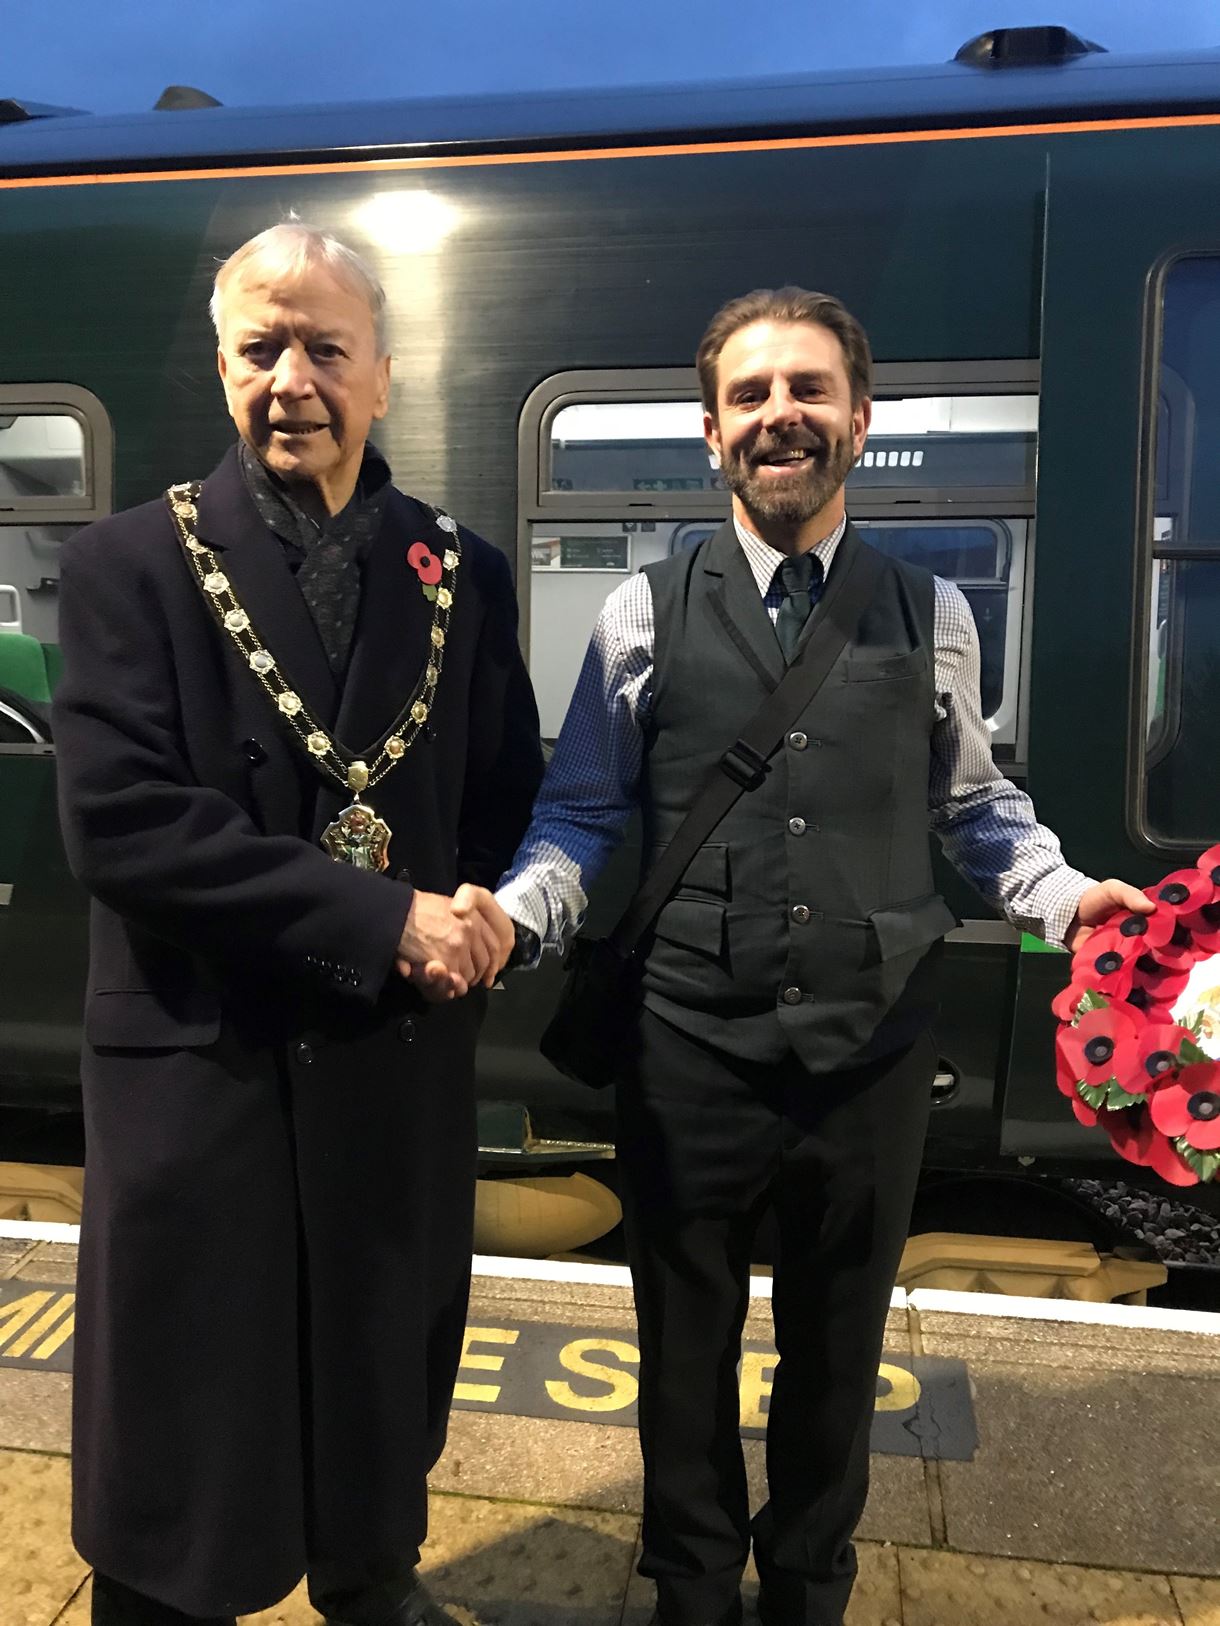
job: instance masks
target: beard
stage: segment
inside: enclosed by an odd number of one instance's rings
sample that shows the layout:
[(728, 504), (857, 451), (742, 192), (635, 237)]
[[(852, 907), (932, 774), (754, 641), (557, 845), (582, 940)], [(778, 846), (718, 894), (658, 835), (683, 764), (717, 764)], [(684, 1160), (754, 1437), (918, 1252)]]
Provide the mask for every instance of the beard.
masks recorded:
[[(807, 435), (779, 437), (762, 432), (748, 449), (722, 460), (722, 472), (726, 485), (740, 500), (748, 513), (762, 521), (797, 526), (816, 516), (839, 491), (855, 463), (855, 455), (851, 439), (813, 442)], [(782, 450), (806, 449), (808, 457), (790, 474), (778, 479), (762, 474), (757, 465)]]

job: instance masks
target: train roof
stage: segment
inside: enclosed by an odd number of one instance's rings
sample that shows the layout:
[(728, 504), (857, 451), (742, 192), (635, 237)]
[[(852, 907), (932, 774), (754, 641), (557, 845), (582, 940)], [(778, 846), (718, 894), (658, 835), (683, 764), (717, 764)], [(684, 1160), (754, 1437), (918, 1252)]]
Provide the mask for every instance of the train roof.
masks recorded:
[(0, 123), (0, 175), (223, 167), (245, 163), (624, 147), (718, 140), (1157, 117), (1220, 113), (1220, 48), (1199, 52), (1129, 56), (1092, 51), (1050, 66), (975, 66), (959, 61), (928, 67), (841, 71), (707, 83), (263, 107), (221, 107), (95, 116), (10, 103), (13, 121)]

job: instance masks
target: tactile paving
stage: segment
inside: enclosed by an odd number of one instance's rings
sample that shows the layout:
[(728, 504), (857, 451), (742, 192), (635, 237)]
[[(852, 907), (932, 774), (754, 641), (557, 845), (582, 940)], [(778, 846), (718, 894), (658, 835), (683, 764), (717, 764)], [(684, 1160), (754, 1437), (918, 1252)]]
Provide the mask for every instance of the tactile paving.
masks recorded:
[(1171, 1582), (1184, 1626), (1220, 1626), (1220, 1580), (1173, 1576)]
[(429, 1585), (441, 1603), (465, 1607), (479, 1626), (568, 1626), (618, 1626), (639, 1524), (636, 1517), (589, 1510), (486, 1501), (454, 1496), (434, 1496), (430, 1505), (430, 1532), (423, 1556), (423, 1570)]
[(88, 1566), (75, 1554), (69, 1539), (70, 1471), (65, 1458), (0, 1450), (0, 1621), (5, 1626), (49, 1626), (85, 1578)]
[(1168, 1577), (1127, 1572), (1110, 1572), (1073, 1566), (904, 1549), (899, 1556), (904, 1626), (1011, 1626), (1035, 1622), (1039, 1626), (1182, 1626)]

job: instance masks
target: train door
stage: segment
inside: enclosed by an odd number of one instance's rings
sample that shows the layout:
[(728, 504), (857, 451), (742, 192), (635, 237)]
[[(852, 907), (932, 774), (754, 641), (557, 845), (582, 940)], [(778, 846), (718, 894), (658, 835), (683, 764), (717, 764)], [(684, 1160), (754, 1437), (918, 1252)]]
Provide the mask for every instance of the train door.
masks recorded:
[[(1220, 129), (1182, 127), (1063, 138), (1051, 148), (1048, 179), (1038, 493), (1039, 557), (1033, 628), (1030, 782), (1041, 815), (1060, 834), (1070, 861), (1098, 876), (1116, 874), (1145, 885), (1193, 858), (1220, 835), (1220, 422)], [(1045, 1002), (1066, 977), (1064, 958), (1023, 955), (1004, 1114), (1004, 1148), (1022, 1154), (1096, 1152), (1098, 1136), (1074, 1125), (1050, 1078), (1054, 1026)]]

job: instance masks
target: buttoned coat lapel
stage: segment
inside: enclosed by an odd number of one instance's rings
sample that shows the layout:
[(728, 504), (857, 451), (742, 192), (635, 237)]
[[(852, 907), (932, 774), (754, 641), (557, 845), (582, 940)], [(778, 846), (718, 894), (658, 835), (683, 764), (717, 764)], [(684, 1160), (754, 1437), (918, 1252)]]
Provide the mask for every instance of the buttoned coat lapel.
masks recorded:
[[(374, 752), (420, 684), (431, 649), (429, 636), (436, 604), (425, 596), (420, 578), (406, 558), (412, 543), (421, 541), (434, 553), (442, 552), (446, 544), (431, 515), (395, 489), (389, 495), (380, 528), (365, 562), (359, 607), (350, 662), (339, 705), (334, 733), (347, 751), (358, 754)], [(462, 574), (459, 568), (455, 594), (462, 594)]]
[(311, 616), (287, 562), (282, 543), (263, 521), (246, 487), (234, 445), (211, 477), (204, 482), (198, 508), (200, 538), (213, 549), (258, 637), (276, 661), (280, 672), (322, 726), (333, 727), (339, 691)]

